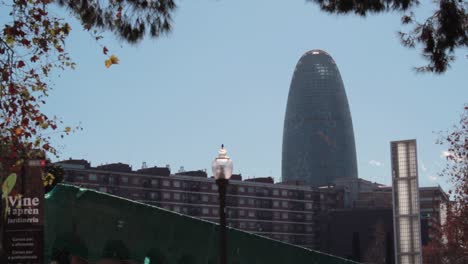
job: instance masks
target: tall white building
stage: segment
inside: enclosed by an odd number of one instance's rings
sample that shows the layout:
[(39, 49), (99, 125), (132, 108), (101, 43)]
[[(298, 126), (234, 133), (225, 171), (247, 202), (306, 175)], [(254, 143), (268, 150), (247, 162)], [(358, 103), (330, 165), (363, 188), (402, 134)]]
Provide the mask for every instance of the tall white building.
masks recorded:
[(416, 140), (391, 141), (391, 155), (392, 171), (394, 230), (395, 236), (395, 256), (396, 264), (422, 264), (421, 243), (420, 208), (419, 196)]

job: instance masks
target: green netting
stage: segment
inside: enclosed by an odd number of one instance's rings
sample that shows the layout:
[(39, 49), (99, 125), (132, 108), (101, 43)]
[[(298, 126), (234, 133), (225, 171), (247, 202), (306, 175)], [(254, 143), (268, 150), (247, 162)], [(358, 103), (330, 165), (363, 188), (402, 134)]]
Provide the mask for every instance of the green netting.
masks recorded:
[[(46, 198), (45, 254), (47, 262), (58, 252), (67, 252), (93, 262), (108, 258), (127, 260), (132, 260), (138, 263), (167, 264), (213, 264), (217, 263), (218, 253), (218, 225), (172, 212), (156, 207), (89, 190), (67, 185), (58, 185)], [(271, 264), (277, 263), (340, 264), (355, 262), (303, 248), (280, 242), (234, 229), (228, 229), (228, 264), (266, 263)]]

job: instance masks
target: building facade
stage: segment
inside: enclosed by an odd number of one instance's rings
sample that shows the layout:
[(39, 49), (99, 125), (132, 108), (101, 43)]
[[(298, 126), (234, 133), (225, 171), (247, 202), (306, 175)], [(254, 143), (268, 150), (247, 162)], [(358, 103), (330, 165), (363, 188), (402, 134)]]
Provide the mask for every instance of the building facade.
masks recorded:
[[(227, 203), (227, 218), (229, 226), (266, 237), (360, 261), (375, 257), (384, 256), (387, 263), (394, 263), (393, 236), (388, 238), (389, 233), (393, 234), (392, 205), (392, 187), (370, 182), (362, 179), (345, 178), (336, 180), (333, 185), (318, 188), (305, 185), (293, 185), (289, 183), (274, 183), (272, 178), (268, 177), (242, 180), (241, 175), (233, 175), (228, 186)], [(65, 168), (65, 182), (167, 209), (179, 213), (214, 222), (219, 222), (219, 207), (217, 187), (213, 178), (209, 178), (205, 171), (189, 171), (172, 174), (167, 167), (146, 168), (134, 171), (130, 166), (120, 163), (94, 167), (84, 160), (68, 160), (58, 163)], [(443, 209), (448, 200), (447, 194), (439, 187), (420, 187), (421, 227), (422, 244), (426, 246), (431, 236), (430, 228), (434, 221), (438, 222), (443, 216)], [(374, 250), (370, 247), (377, 231), (385, 234), (385, 251)], [(364, 217), (366, 221), (358, 221)], [(392, 248), (387, 248), (390, 242)], [(382, 236), (378, 240), (382, 243)]]
[(284, 123), (282, 154), (282, 182), (302, 181), (312, 186), (321, 186), (331, 184), (338, 178), (358, 178), (354, 135), (351, 115), (342, 79), (336, 64), (330, 55), (320, 50), (312, 50), (302, 56), (296, 66), (291, 83), (288, 98)]
[[(380, 263), (391, 264), (395, 263), (395, 246), (392, 195), (392, 187), (379, 184), (360, 179), (339, 179), (334, 186), (321, 188), (320, 195), (329, 194), (329, 198), (320, 200), (321, 203), (328, 202), (327, 210), (319, 213), (317, 224), (317, 250), (366, 263)], [(433, 225), (437, 226), (444, 221), (446, 206), (449, 202), (449, 198), (439, 185), (434, 187), (419, 187), (419, 197), (421, 233), (421, 240), (422, 246), (427, 245), (432, 237), (432, 231)], [(337, 205), (342, 207), (332, 208), (333, 195), (341, 194), (343, 198)]]
[(421, 228), (420, 213), (418, 174), (417, 152), (416, 140), (391, 141), (392, 184), (394, 221), (395, 245), (396, 264), (422, 264)]
[[(81, 167), (75, 161), (66, 161), (58, 163), (66, 170), (64, 182), (110, 194), (153, 205), (183, 214), (214, 222), (219, 222), (219, 206), (217, 186), (213, 178), (209, 178), (203, 171), (179, 173), (175, 175), (169, 173), (163, 168), (148, 168), (136, 171), (130, 171), (121, 164), (115, 164), (100, 166), (93, 168), (85, 161)], [(233, 175), (229, 183), (227, 191), (227, 218), (229, 226), (274, 239), (309, 248), (315, 248), (315, 214), (322, 209), (318, 200), (320, 196), (317, 189), (308, 186), (275, 184), (271, 177), (243, 180), (240, 175)], [(150, 170), (157, 173), (149, 173)]]

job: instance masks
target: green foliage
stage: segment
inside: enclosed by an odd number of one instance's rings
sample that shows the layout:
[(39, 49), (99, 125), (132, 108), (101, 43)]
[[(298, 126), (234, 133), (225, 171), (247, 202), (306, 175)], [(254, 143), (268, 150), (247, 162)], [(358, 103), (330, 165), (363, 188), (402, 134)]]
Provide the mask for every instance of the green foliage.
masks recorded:
[[(399, 32), (400, 38), (404, 46), (412, 48), (418, 45), (422, 46), (421, 51), (424, 58), (430, 62), (426, 65), (415, 69), (418, 71), (425, 72), (444, 73), (450, 65), (455, 58), (455, 50), (468, 47), (468, 16), (466, 9), (468, 5), (466, 1), (460, 0), (441, 0), (433, 1), (437, 6), (435, 12), (423, 22), (415, 21), (414, 10), (420, 6), (420, 1), (416, 0), (374, 0), (370, 1), (350, 0), (306, 0), (318, 4), (323, 11), (334, 14), (348, 14), (353, 13), (360, 16), (365, 16), (369, 14), (397, 11), (402, 13), (402, 25), (411, 24), (414, 28), (407, 33)], [(431, 5), (430, 1), (423, 1), (424, 5)]]
[(141, 41), (147, 32), (151, 37), (157, 37), (171, 30), (171, 14), (177, 6), (173, 0), (155, 0), (151, 1), (145, 0), (58, 0), (57, 3), (61, 6), (65, 7), (80, 19), (86, 29), (98, 29), (112, 32), (126, 41), (130, 43)]

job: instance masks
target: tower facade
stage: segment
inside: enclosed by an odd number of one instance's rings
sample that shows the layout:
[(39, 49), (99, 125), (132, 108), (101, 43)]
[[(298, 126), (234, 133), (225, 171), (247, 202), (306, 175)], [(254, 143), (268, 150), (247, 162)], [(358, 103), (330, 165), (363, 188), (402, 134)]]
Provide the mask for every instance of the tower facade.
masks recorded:
[(346, 94), (339, 70), (331, 56), (322, 50), (312, 50), (302, 56), (296, 66), (291, 82), (287, 104), (284, 124), (282, 154), (282, 181), (303, 181), (310, 185), (319, 186), (330, 184), (337, 178), (357, 178), (357, 163), (353, 128), (351, 116)]

